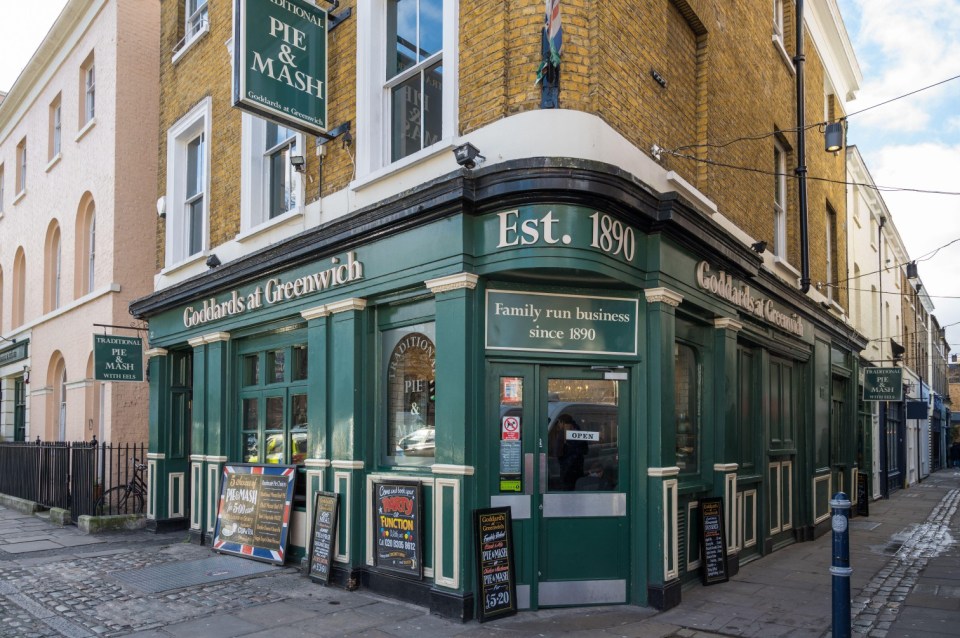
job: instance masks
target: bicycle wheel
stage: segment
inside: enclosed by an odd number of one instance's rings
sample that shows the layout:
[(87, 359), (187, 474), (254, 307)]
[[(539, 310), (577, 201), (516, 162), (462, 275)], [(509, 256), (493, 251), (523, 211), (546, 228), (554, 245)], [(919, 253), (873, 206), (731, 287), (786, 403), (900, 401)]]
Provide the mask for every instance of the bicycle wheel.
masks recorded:
[(106, 491), (98, 500), (95, 506), (96, 515), (101, 516), (115, 515), (128, 513), (127, 509), (129, 502), (128, 497), (130, 493), (127, 491), (126, 486), (116, 486)]

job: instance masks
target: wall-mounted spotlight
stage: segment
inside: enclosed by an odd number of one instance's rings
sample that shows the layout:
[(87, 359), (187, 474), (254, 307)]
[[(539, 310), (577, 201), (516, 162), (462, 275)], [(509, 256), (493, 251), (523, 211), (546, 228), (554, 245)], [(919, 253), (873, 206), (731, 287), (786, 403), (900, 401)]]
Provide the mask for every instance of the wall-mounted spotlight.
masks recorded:
[(485, 157), (481, 155), (477, 148), (468, 142), (455, 148), (453, 151), (458, 164), (468, 169), (472, 169), (485, 161)]
[(752, 249), (759, 254), (763, 254), (765, 252), (767, 245), (767, 241), (761, 240), (750, 245)]
[(157, 199), (156, 206), (158, 217), (162, 219), (166, 217), (165, 204), (165, 196), (162, 196)]
[(291, 155), (290, 158), (290, 163), (294, 170), (298, 172), (303, 172), (305, 167), (305, 160), (304, 156), (300, 155)]
[(843, 138), (844, 134), (842, 121), (827, 123), (824, 134), (826, 152), (837, 152), (843, 148)]
[(23, 380), (25, 384), (29, 384), (30, 380), (30, 367), (26, 365), (24, 365), (23, 370)]
[(211, 254), (207, 259), (205, 263), (207, 267), (212, 269), (219, 267), (222, 263), (216, 254)]

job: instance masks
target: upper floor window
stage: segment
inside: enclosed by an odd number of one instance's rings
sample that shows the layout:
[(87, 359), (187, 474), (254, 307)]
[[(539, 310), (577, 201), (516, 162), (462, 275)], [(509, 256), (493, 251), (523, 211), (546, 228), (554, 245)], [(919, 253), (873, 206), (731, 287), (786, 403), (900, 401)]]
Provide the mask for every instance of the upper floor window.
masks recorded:
[(48, 159), (52, 160), (61, 153), (62, 112), (61, 101), (61, 97), (59, 93), (50, 106), (49, 138)]
[(170, 203), (167, 219), (167, 265), (171, 266), (203, 252), (208, 244), (208, 226), (209, 204), (208, 189), (210, 160), (208, 150), (211, 116), (211, 100), (207, 97), (167, 131), (167, 199)]
[(782, 46), (784, 43), (784, 0), (773, 0), (773, 36)]
[(95, 70), (94, 55), (92, 51), (82, 65), (80, 70), (81, 76), (81, 93), (82, 99), (80, 111), (81, 116), (80, 123), (81, 127), (91, 121), (95, 116)]
[(835, 287), (838, 279), (837, 272), (837, 237), (836, 228), (837, 216), (834, 210), (828, 205), (826, 211), (825, 221), (826, 229), (826, 296), (832, 300), (836, 300)]
[(208, 14), (207, 0), (185, 0), (186, 4), (185, 17), (186, 17), (185, 32), (185, 40), (189, 41), (198, 35), (200, 31), (207, 26)]
[(16, 328), (22, 325), (25, 319), (25, 300), (26, 278), (26, 262), (24, 250), (19, 246), (14, 256), (13, 270), (12, 310), (11, 315), (11, 327)]
[(786, 151), (779, 142), (775, 141), (773, 162), (775, 175), (774, 180), (774, 239), (773, 254), (777, 257), (785, 260), (787, 252), (786, 247), (787, 240), (786, 231)]
[(93, 291), (95, 284), (96, 225), (96, 210), (95, 203), (89, 193), (86, 193), (79, 204), (76, 220), (75, 242), (74, 289), (74, 296), (78, 298)]
[(61, 234), (59, 224), (53, 220), (48, 229), (45, 244), (44, 266), (45, 270), (44, 311), (49, 312), (59, 308), (61, 300), (61, 279), (62, 273), (61, 252)]
[(17, 162), (16, 185), (17, 195), (24, 193), (26, 189), (27, 152), (27, 141), (25, 136), (16, 147)]
[(4, 212), (5, 188), (5, 176), (4, 165), (0, 163), (0, 213)]
[(358, 128), (369, 132), (358, 149), (357, 170), (360, 177), (390, 164), (414, 156), (444, 140), (452, 141), (455, 134), (457, 59), (457, 22), (458, 0), (359, 0), (358, 27), (361, 39), (369, 45), (358, 47)]

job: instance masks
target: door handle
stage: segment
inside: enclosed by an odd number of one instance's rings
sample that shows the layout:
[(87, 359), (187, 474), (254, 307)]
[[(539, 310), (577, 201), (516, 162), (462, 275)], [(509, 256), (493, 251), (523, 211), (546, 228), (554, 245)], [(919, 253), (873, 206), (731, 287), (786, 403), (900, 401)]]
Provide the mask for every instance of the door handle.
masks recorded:
[(547, 459), (545, 453), (541, 452), (539, 455), (539, 471), (540, 494), (544, 494), (547, 490)]
[(533, 495), (533, 478), (534, 468), (533, 453), (524, 453), (524, 493), (528, 495)]

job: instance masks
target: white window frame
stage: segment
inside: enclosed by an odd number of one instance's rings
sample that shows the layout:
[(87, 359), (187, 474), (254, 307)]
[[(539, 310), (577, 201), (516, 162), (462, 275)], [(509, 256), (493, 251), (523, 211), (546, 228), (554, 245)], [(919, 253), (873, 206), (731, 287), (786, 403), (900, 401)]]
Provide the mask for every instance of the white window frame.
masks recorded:
[(17, 155), (17, 164), (19, 171), (17, 178), (17, 191), (16, 195), (19, 196), (26, 192), (27, 151), (27, 140), (25, 136), (16, 147)]
[[(267, 159), (265, 146), (267, 121), (263, 119), (247, 113), (242, 113), (241, 160), (241, 235), (261, 227), (276, 224), (303, 213), (305, 198), (305, 181), (299, 172), (291, 170), (297, 199), (296, 207), (273, 218), (269, 215), (269, 163)], [(305, 137), (302, 133), (296, 133), (295, 140), (298, 154), (306, 158)]]
[(825, 212), (825, 229), (826, 257), (825, 262), (826, 268), (825, 281), (825, 296), (832, 302), (836, 297), (833, 286), (837, 283), (834, 279), (833, 269), (838, 256), (836, 253), (838, 237), (837, 236), (837, 215), (832, 207), (827, 206)]
[(59, 94), (53, 106), (52, 104), (51, 135), (51, 151), (49, 159), (53, 159), (60, 155), (62, 144), (62, 101)]
[(62, 264), (62, 235), (58, 230), (57, 243), (55, 247), (55, 252), (53, 256), (54, 260), (53, 286), (51, 304), (52, 311), (60, 308), (61, 300)]
[(784, 0), (773, 0), (773, 38), (781, 44), (781, 46), (784, 46)]
[(87, 123), (94, 119), (95, 115), (95, 59), (91, 58), (90, 64), (84, 68), (84, 104), (83, 108), (84, 116), (84, 123)]
[(94, 291), (95, 277), (95, 243), (96, 233), (95, 229), (96, 223), (96, 215), (95, 213), (90, 217), (89, 238), (89, 242), (87, 284), (87, 293)]
[(2, 163), (0, 163), (0, 214), (4, 213), (5, 189), (5, 165)]
[[(202, 32), (208, 31), (208, 23), (209, 17), (207, 0), (184, 0), (184, 5), (185, 27), (184, 31), (186, 44), (190, 42), (197, 37)], [(191, 3), (196, 3), (196, 8), (191, 13), (190, 9)]]
[[(774, 170), (776, 174), (775, 179), (780, 191), (781, 200), (777, 200), (776, 187), (774, 193), (774, 239), (773, 254), (777, 258), (786, 262), (787, 254), (786, 245), (787, 241), (786, 228), (787, 205), (786, 160), (787, 152), (785, 148), (778, 140), (774, 140), (775, 152)], [(777, 153), (780, 160), (776, 159)]]
[[(196, 105), (167, 130), (167, 174), (166, 201), (170, 202), (166, 223), (165, 267), (168, 269), (204, 255), (209, 248), (209, 233), (210, 189), (212, 98), (207, 97)], [(201, 247), (199, 253), (189, 254), (189, 229), (185, 206), (187, 183), (187, 145), (200, 134), (204, 135), (205, 151), (203, 158), (203, 217)]]
[(64, 366), (60, 380), (59, 394), (58, 427), (58, 441), (64, 441), (66, 436), (66, 419), (67, 399), (66, 395), (67, 387), (67, 374)]
[(390, 161), (390, 113), (389, 92), (386, 88), (386, 0), (358, 0), (357, 17), (358, 40), (357, 51), (357, 92), (356, 179), (373, 179), (382, 174), (414, 164), (452, 147), (456, 136), (458, 114), (457, 110), (458, 76), (459, 0), (443, 0), (443, 49), (442, 53), (443, 79), (441, 141), (394, 162)]

